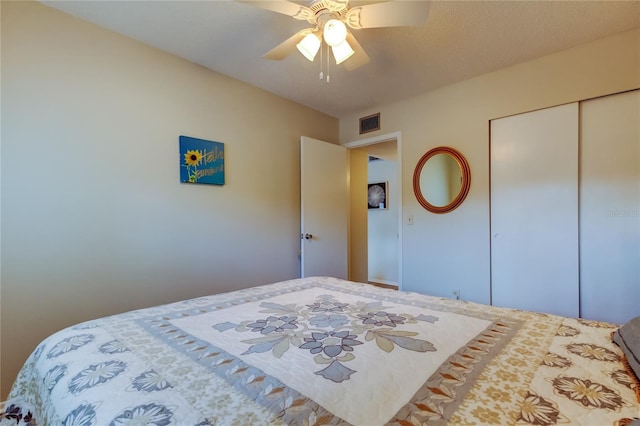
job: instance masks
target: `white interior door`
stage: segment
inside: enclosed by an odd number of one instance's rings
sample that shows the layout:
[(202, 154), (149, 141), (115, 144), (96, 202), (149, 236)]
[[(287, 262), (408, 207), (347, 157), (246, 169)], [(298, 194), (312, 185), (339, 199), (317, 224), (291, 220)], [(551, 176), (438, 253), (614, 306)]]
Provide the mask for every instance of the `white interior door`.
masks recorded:
[(621, 324), (640, 314), (640, 90), (581, 102), (581, 154), (580, 243), (581, 315), (586, 318)]
[(348, 191), (348, 162), (347, 149), (341, 146), (302, 136), (301, 141), (301, 277), (330, 276), (344, 279), (348, 278)]
[(579, 315), (578, 250), (578, 145), (579, 117), (578, 104), (575, 103), (491, 121), (491, 284), (492, 304), (497, 305), (575, 317)]

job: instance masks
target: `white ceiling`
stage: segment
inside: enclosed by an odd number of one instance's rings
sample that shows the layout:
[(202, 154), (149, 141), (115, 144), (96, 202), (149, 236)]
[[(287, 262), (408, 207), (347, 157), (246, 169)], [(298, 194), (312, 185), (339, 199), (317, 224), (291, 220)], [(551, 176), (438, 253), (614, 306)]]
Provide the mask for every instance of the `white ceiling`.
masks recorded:
[[(319, 80), (319, 59), (312, 64), (296, 51), (282, 61), (267, 60), (261, 56), (301, 29), (309, 27), (307, 22), (233, 1), (96, 1), (42, 1), (53, 7), (227, 75), (335, 117), (373, 109), (378, 105), (397, 101), (459, 81), (640, 26), (640, 1), (562, 1), (558, 0), (490, 1), (429, 1), (429, 18), (424, 26), (352, 30), (355, 36), (371, 58), (371, 63), (349, 72), (341, 65), (330, 64), (330, 84)], [(352, 0), (350, 5), (372, 3)]]

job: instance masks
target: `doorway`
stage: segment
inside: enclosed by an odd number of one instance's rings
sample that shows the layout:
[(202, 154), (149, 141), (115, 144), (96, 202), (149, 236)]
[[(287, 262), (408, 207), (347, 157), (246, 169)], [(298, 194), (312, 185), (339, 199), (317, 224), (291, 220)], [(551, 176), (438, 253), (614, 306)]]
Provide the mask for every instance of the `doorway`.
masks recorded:
[[(350, 241), (349, 245), (350, 277), (353, 281), (367, 282), (390, 288), (402, 289), (402, 184), (401, 135), (399, 131), (366, 139), (350, 142), (343, 145), (348, 148), (351, 160), (350, 169)], [(374, 195), (381, 195), (380, 187), (384, 190), (384, 201), (376, 206), (369, 206), (369, 190), (371, 186)]]

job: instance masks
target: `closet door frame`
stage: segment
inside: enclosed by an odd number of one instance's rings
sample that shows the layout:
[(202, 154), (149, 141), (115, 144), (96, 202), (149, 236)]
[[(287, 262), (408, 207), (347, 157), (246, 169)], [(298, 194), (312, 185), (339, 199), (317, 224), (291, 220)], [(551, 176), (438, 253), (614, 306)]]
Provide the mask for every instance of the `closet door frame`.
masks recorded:
[(580, 188), (580, 290), (581, 316), (590, 319), (621, 324), (640, 314), (640, 126), (640, 89), (587, 100), (580, 102), (581, 135), (580, 164), (581, 169)]
[(493, 120), (490, 124), (491, 287), (491, 300), (493, 305), (574, 317), (579, 317), (579, 258), (578, 195), (579, 105), (578, 102)]

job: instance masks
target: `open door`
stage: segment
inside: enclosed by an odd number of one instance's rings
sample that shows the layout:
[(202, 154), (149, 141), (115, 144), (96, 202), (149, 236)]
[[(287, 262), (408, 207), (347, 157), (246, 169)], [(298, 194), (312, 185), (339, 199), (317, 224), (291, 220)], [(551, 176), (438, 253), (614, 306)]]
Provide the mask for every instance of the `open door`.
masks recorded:
[(301, 277), (330, 276), (343, 279), (348, 279), (348, 207), (349, 203), (348, 192), (348, 158), (347, 149), (341, 146), (303, 136), (301, 140)]

